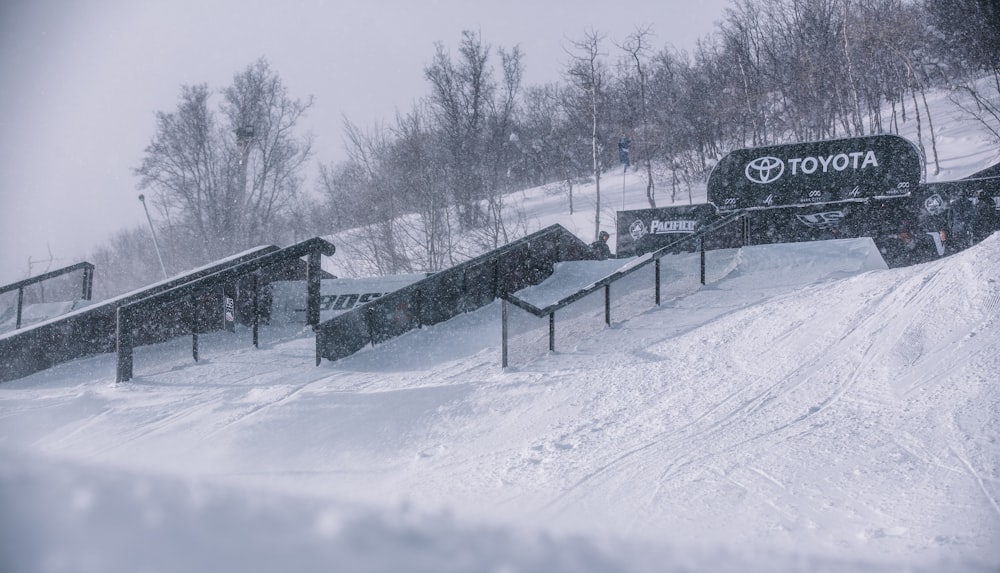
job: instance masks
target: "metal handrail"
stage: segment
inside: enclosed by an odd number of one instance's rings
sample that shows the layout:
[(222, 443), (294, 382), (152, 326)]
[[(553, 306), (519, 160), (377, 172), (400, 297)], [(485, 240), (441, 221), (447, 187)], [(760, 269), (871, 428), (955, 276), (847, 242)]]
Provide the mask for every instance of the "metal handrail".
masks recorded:
[(596, 281), (561, 299), (542, 308), (536, 306), (512, 293), (501, 293), (502, 305), (502, 367), (506, 368), (508, 364), (507, 340), (508, 336), (508, 302), (540, 318), (549, 315), (549, 350), (554, 352), (554, 320), (555, 312), (595, 292), (603, 287), (605, 291), (605, 323), (610, 326), (610, 285), (628, 276), (651, 263), (655, 263), (656, 267), (655, 287), (656, 293), (656, 304), (660, 305), (660, 259), (674, 251), (677, 247), (695, 240), (701, 240), (700, 250), (701, 254), (701, 283), (705, 285), (705, 260), (704, 237), (741, 219), (744, 215), (743, 211), (735, 211), (719, 217), (695, 232), (642, 256), (625, 267)]
[(543, 308), (539, 308), (510, 292), (501, 297), (518, 307), (539, 317), (555, 312), (592, 293), (603, 287), (611, 284), (654, 262), (669, 254), (679, 246), (694, 240), (699, 239), (732, 223), (739, 219), (744, 214), (740, 212), (721, 217), (698, 231), (644, 255), (627, 267), (608, 275), (570, 295)]
[[(307, 268), (307, 324), (315, 326), (319, 323), (320, 269), (320, 255), (332, 256), (336, 249), (332, 243), (317, 237), (280, 249), (275, 250), (241, 263), (118, 307), (116, 311), (116, 383), (131, 380), (133, 373), (133, 330), (138, 324), (137, 317), (144, 309), (174, 304), (244, 276), (252, 276), (254, 283), (253, 294), (254, 298), (253, 341), (255, 347), (258, 343), (257, 273), (268, 267), (308, 255)], [(197, 328), (192, 328), (192, 352), (194, 360), (198, 361), (198, 339)]]
[[(78, 270), (88, 271), (92, 273), (94, 269), (94, 264), (87, 262), (81, 262), (63, 268), (52, 271), (0, 287), (0, 294), (21, 288), (39, 282)], [(86, 298), (89, 294), (86, 287), (83, 294)]]
[(53, 278), (79, 270), (83, 271), (82, 291), (81, 296), (83, 300), (91, 300), (94, 269), (94, 264), (85, 261), (65, 267), (0, 287), (0, 294), (17, 290), (18, 294), (15, 329), (20, 329), (22, 320), (22, 313), (25, 287)]
[[(387, 295), (357, 306), (322, 323), (317, 328), (317, 366), (321, 358), (336, 360), (350, 355), (369, 344), (373, 345), (412, 329), (437, 323), (486, 305), (505, 294), (539, 282), (551, 274), (555, 262), (594, 258), (589, 246), (560, 225), (554, 224), (428, 277)], [(391, 314), (391, 324), (386, 323)]]

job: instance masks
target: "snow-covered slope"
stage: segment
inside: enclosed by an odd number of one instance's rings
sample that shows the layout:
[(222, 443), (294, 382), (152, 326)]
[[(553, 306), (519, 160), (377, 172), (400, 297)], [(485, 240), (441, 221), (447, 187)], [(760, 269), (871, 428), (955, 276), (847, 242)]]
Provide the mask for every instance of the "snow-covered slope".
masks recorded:
[[(10, 570), (98, 571), (157, 570), (513, 570), (556, 571), (653, 570), (894, 570), (898, 568), (986, 570), (1000, 566), (1000, 415), (999, 358), (1000, 234), (967, 252), (926, 265), (886, 271), (868, 239), (765, 246), (709, 254), (709, 286), (698, 285), (696, 259), (688, 254), (664, 259), (664, 305), (652, 304), (652, 270), (615, 285), (611, 328), (603, 327), (603, 295), (588, 297), (556, 316), (556, 353), (546, 353), (548, 323), (513, 309), (511, 369), (499, 369), (499, 304), (409, 334), (341, 361), (314, 367), (310, 334), (293, 330), (267, 330), (262, 350), (249, 349), (247, 332), (201, 337), (201, 363), (190, 363), (188, 340), (138, 350), (135, 381), (114, 387), (112, 355), (67, 364), (0, 387), (1, 564)], [(559, 269), (540, 290), (593, 280), (571, 264)]]

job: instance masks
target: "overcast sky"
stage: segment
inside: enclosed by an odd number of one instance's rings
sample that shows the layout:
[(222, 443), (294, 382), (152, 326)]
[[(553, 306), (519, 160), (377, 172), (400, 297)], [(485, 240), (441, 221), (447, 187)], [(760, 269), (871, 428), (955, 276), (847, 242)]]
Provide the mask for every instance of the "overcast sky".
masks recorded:
[[(264, 55), (295, 98), (315, 97), (315, 104), (301, 125), (315, 134), (315, 158), (306, 175), (314, 176), (317, 162), (342, 161), (341, 116), (363, 127), (389, 119), (429, 92), (422, 72), (433, 56), (436, 41), (455, 51), (463, 29), (479, 30), (486, 44), (508, 48), (519, 44), (525, 56), (527, 85), (560, 81), (570, 44), (591, 29), (606, 35), (608, 49), (641, 26), (651, 26), (656, 48), (668, 45), (687, 51), (711, 32), (731, 0), (635, 0), (624, 2), (581, 0), (389, 0), (347, 1), (299, 0), (1, 0), (0, 5), (0, 242), (0, 285), (27, 277), (29, 262), (55, 257), (52, 269), (83, 260), (118, 230), (146, 224), (133, 173), (153, 135), (155, 111), (174, 111), (182, 85), (204, 83), (215, 89), (228, 85), (233, 75)], [(45, 263), (34, 265), (32, 275), (45, 271)]]

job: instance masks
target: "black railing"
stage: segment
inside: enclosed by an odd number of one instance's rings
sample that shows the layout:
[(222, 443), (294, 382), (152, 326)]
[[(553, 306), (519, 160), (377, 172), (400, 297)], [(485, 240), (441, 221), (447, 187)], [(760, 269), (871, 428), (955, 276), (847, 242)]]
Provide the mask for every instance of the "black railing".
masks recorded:
[(438, 272), (407, 287), (385, 295), (324, 322), (317, 329), (317, 366), (321, 359), (336, 360), (350, 355), (370, 344), (374, 345), (414, 329), (438, 323), (463, 313), (485, 306), (500, 296), (540, 282), (551, 275), (555, 262), (595, 258), (589, 246), (560, 225), (553, 225), (446, 270)]
[(555, 351), (555, 312), (603, 288), (604, 292), (604, 309), (605, 325), (611, 324), (610, 302), (610, 285), (651, 264), (655, 264), (655, 303), (658, 307), (661, 302), (661, 258), (676, 252), (685, 245), (695, 241), (699, 242), (700, 262), (700, 281), (703, 286), (706, 281), (705, 256), (705, 237), (731, 224), (742, 221), (743, 212), (732, 212), (708, 222), (699, 230), (649, 253), (638, 257), (615, 272), (600, 279), (544, 307), (540, 308), (510, 292), (502, 295), (501, 326), (501, 364), (504, 369), (508, 366), (508, 302), (540, 318), (547, 315), (549, 319), (549, 351)]
[[(320, 238), (314, 238), (266, 254), (118, 307), (116, 313), (116, 382), (129, 381), (133, 375), (135, 336), (137, 330), (155, 328), (158, 317), (167, 312), (178, 318), (171, 322), (192, 335), (192, 356), (195, 361), (199, 360), (198, 335), (202, 328), (204, 314), (212, 312), (213, 305), (215, 315), (223, 315), (223, 305), (211, 295), (230, 286), (243, 277), (250, 278), (251, 308), (251, 322), (254, 347), (258, 346), (258, 330), (260, 319), (259, 290), (261, 273), (267, 268), (285, 264), (303, 257), (307, 257), (306, 281), (307, 295), (306, 323), (315, 327), (319, 323), (320, 307), (321, 256), (332, 256), (336, 250), (334, 245)], [(227, 297), (223, 291), (223, 301)]]
[(93, 279), (94, 265), (88, 262), (81, 262), (17, 282), (0, 287), (0, 294), (18, 290), (15, 329), (20, 329), (22, 322), (22, 313), (25, 288), (75, 271), (82, 270), (82, 289), (81, 296), (82, 300), (91, 300)]
[[(70, 312), (64, 315), (0, 335), (0, 382), (17, 379), (67, 361), (86, 356), (115, 351), (116, 312), (119, 307), (240, 263), (277, 250), (277, 246), (264, 246), (255, 248), (146, 287)], [(148, 343), (159, 341), (154, 336), (141, 342)]]

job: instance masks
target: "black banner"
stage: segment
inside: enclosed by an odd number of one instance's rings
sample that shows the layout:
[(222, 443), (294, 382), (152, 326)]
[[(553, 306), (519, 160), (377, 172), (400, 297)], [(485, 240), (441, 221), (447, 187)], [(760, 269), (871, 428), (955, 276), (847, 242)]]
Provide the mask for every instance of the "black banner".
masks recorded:
[[(701, 230), (704, 225), (717, 217), (717, 211), (714, 206), (707, 204), (624, 211), (617, 211), (617, 256), (634, 256), (653, 251), (675, 242), (686, 236)], [(715, 233), (706, 239), (712, 244), (708, 248), (725, 248), (741, 246), (739, 225), (734, 225)], [(692, 251), (699, 247), (691, 241), (678, 246), (678, 251)]]
[(923, 161), (917, 148), (905, 138), (892, 135), (873, 136), (736, 150), (723, 157), (713, 170), (708, 180), (708, 201), (722, 211), (772, 208), (904, 196), (915, 190), (921, 180)]
[[(871, 237), (882, 253), (888, 265), (894, 267), (923, 262), (965, 249), (1000, 229), (1000, 177), (919, 185), (908, 196), (870, 199), (822, 205), (800, 205), (745, 212), (744, 225), (731, 225), (706, 238), (706, 248), (732, 248), (747, 244), (768, 244), (844, 238)], [(661, 248), (701, 228), (718, 216), (714, 206), (705, 204), (618, 212), (617, 256), (636, 256)], [(692, 251), (699, 246), (693, 242), (679, 246), (678, 251)]]
[(229, 332), (235, 332), (235, 302), (233, 298), (227, 295), (223, 296), (223, 317), (224, 329)]

